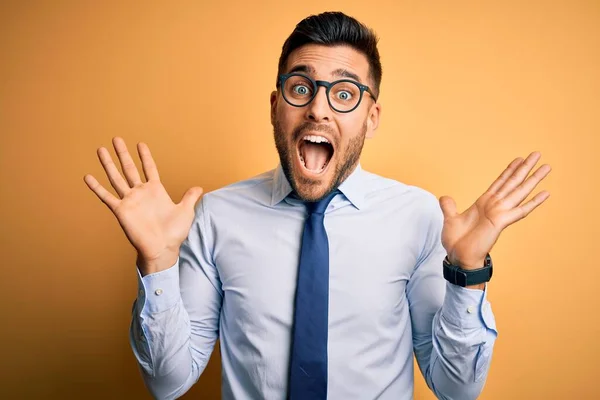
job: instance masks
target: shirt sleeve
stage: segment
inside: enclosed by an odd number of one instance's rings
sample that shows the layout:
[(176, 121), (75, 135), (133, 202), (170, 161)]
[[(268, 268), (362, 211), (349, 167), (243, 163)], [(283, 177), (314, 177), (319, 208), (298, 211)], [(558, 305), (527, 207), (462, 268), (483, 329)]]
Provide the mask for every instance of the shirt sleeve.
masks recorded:
[(443, 215), (436, 197), (430, 194), (431, 200), (427, 202), (428, 210), (423, 217), (422, 230), (425, 244), (407, 287), (407, 296), (409, 301), (413, 335), (413, 346), (418, 365), (430, 389), (441, 399), (476, 399), (482, 391), (489, 370), (494, 342), (497, 336), (496, 326), (490, 303), (487, 299), (487, 283), (484, 290), (464, 288), (447, 282), (443, 277), (442, 263), (447, 253), (441, 243), (441, 233), (443, 225)]
[(142, 277), (138, 268), (138, 294), (133, 306), (129, 336), (131, 347), (138, 362), (146, 387), (156, 399), (175, 399), (184, 394), (198, 379), (208, 363), (218, 335), (220, 314), (222, 301), (222, 289), (217, 270), (212, 258), (213, 238), (203, 196), (195, 210), (195, 217), (187, 238), (182, 244), (179, 256), (175, 264), (168, 269)]

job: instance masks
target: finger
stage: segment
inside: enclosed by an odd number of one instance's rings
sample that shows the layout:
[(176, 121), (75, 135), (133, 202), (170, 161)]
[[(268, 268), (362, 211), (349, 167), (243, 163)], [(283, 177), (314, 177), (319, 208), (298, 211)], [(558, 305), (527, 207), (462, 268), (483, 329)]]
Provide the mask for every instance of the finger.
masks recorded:
[(542, 191), (535, 196), (530, 200), (522, 205), (511, 210), (507, 212), (506, 217), (508, 220), (505, 226), (507, 226), (524, 218), (545, 201), (551, 194), (547, 191)]
[(496, 180), (488, 189), (487, 192), (492, 193), (496, 193), (502, 186), (506, 181), (521, 164), (523, 160), (520, 156), (510, 163), (500, 176)]
[(525, 160), (513, 173), (504, 183), (502, 186), (495, 194), (497, 198), (503, 198), (506, 196), (522, 183), (532, 169), (538, 161), (541, 156), (540, 152), (532, 152)]
[(160, 180), (159, 175), (157, 168), (150, 151), (149, 147), (144, 143), (140, 142), (137, 146), (138, 153), (142, 162), (142, 167), (147, 181), (154, 180)]
[(134, 187), (142, 184), (140, 176), (138, 171), (123, 139), (119, 137), (115, 137), (113, 140), (113, 145), (122, 167), (123, 172), (128, 182), (130, 187)]
[(550, 172), (551, 168), (548, 164), (544, 164), (537, 169), (526, 181), (504, 198), (505, 205), (510, 208), (514, 208), (518, 205), (529, 196), (529, 195), (535, 188)]
[(203, 192), (203, 189), (200, 187), (195, 187), (188, 189), (182, 198), (180, 202), (181, 205), (186, 208), (193, 208)]
[(88, 174), (84, 176), (84, 180), (87, 185), (98, 197), (104, 203), (113, 211), (118, 204), (120, 200), (116, 198), (113, 194), (108, 191), (92, 176), (92, 175)]
[(130, 188), (126, 181), (124, 180), (116, 166), (113, 161), (107, 149), (103, 147), (98, 149), (97, 153), (103, 167), (111, 184), (116, 191), (118, 195), (122, 198), (129, 192)]
[(443, 213), (444, 217), (444, 219), (450, 218), (456, 215), (457, 213), (457, 209), (455, 201), (451, 197), (447, 196), (443, 196), (439, 198), (439, 203)]

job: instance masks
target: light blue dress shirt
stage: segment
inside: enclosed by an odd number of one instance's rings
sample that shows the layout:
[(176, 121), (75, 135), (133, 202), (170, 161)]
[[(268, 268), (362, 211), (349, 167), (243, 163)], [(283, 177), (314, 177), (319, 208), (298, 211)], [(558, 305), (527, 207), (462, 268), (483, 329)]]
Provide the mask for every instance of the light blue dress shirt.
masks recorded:
[[(359, 165), (339, 187), (340, 192), (327, 207), (325, 219), (330, 251), (329, 338), (328, 345), (328, 400), (370, 399), (391, 400), (413, 399), (413, 352), (430, 389), (441, 399), (476, 399), (485, 383), (497, 334), (494, 317), (485, 290), (466, 289), (449, 283), (443, 279), (442, 262), (446, 254), (441, 242), (443, 216), (436, 196), (422, 189), (367, 172)], [(175, 264), (167, 270), (141, 277), (138, 270), (139, 293), (133, 307), (130, 342), (147, 387), (157, 399), (173, 399), (183, 395), (197, 380), (205, 368), (218, 337), (221, 345), (222, 379), (222, 399), (261, 399), (284, 400), (287, 393), (293, 307), (302, 232), (306, 215), (305, 205), (295, 196), (279, 164), (276, 169), (206, 194), (197, 205), (195, 218)]]

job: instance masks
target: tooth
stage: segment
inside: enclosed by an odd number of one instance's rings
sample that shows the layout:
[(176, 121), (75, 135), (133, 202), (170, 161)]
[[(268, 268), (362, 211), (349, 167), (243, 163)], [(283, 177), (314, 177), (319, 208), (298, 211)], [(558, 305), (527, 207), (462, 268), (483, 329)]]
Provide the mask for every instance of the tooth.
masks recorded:
[(326, 138), (322, 136), (312, 135), (308, 135), (303, 138), (304, 141), (308, 141), (314, 143), (330, 143)]

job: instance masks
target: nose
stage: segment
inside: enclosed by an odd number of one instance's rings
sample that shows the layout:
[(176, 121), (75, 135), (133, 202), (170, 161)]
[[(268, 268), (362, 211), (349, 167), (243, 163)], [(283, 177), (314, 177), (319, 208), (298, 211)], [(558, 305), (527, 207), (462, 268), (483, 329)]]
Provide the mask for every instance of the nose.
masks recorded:
[(326, 88), (322, 86), (318, 87), (316, 95), (312, 101), (306, 107), (306, 119), (316, 122), (325, 121), (331, 121), (331, 113), (332, 111), (329, 105), (327, 98)]

